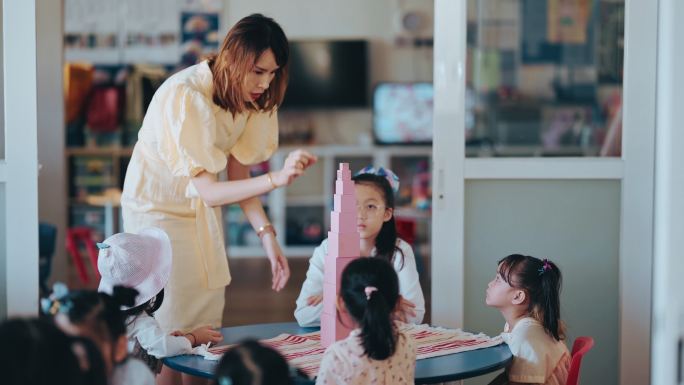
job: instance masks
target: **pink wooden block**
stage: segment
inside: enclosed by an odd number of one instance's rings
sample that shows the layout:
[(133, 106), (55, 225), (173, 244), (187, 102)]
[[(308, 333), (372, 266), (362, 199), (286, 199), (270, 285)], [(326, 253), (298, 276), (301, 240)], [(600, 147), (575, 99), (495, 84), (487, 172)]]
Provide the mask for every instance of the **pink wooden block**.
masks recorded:
[(358, 232), (348, 233), (342, 233), (328, 232), (328, 255), (336, 257), (358, 257), (360, 254), (360, 237)]
[(340, 180), (350, 180), (351, 178), (351, 171), (347, 169), (348, 170), (338, 170), (337, 173), (337, 179)]
[(341, 171), (350, 170), (349, 165), (348, 163), (342, 162), (340, 164), (339, 162), (338, 170), (343, 170)]
[(341, 276), (342, 272), (347, 265), (359, 256), (347, 257), (338, 257), (328, 254), (325, 256), (324, 275), (324, 282), (337, 285)]
[(349, 315), (345, 312), (339, 312), (339, 318), (338, 314), (322, 313), (321, 316), (321, 345), (326, 348), (336, 341), (346, 338), (353, 328), (353, 324)]
[(356, 199), (355, 195), (345, 194), (334, 194), (334, 205), (333, 207), (335, 212), (352, 212), (356, 213)]
[(357, 214), (355, 209), (354, 212), (343, 212), (331, 211), (331, 232), (336, 233), (358, 233), (357, 226)]
[(355, 186), (353, 181), (349, 180), (338, 180), (337, 179), (336, 184), (335, 194), (354, 195), (355, 195)]
[(326, 312), (330, 314), (334, 314), (337, 308), (336, 304), (337, 302), (337, 284), (333, 283), (324, 282), (324, 289), (323, 293), (324, 297), (323, 304), (323, 312)]

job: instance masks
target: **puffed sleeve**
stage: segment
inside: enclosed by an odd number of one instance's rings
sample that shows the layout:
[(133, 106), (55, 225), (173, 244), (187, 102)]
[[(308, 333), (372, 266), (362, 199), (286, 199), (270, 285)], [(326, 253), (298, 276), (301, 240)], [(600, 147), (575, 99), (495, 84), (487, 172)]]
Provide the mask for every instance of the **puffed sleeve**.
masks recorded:
[(403, 255), (403, 261), (400, 252), (395, 252), (394, 259), (394, 267), (399, 279), (400, 289), (400, 294), (407, 300), (413, 303), (415, 306), (414, 310), (416, 315), (407, 320), (409, 323), (420, 324), (423, 319), (425, 311), (425, 302), (422, 288), (420, 284), (415, 257), (412, 249), (410, 245), (402, 240), (399, 243), (399, 247)]
[(310, 296), (323, 294), (324, 268), (324, 261), (327, 248), (327, 240), (324, 240), (322, 244), (316, 247), (309, 262), (309, 268), (299, 296), (296, 301), (296, 309), (294, 313), (296, 320), (300, 326), (305, 327), (320, 326), (320, 315), (324, 306), (322, 302), (317, 305), (313, 306), (307, 304), (307, 300)]
[(251, 113), (247, 120), (245, 128), (230, 152), (238, 161), (244, 165), (258, 164), (269, 159), (276, 150), (278, 146), (278, 128), (277, 111), (265, 112)]
[(204, 171), (215, 174), (224, 169), (227, 164), (227, 155), (216, 146), (216, 122), (212, 102), (199, 92), (184, 85), (180, 85), (169, 90), (164, 103), (162, 122), (162, 133), (159, 144), (160, 156), (165, 159), (173, 175), (181, 177), (193, 177)]
[(509, 337), (504, 339), (508, 344), (514, 356), (513, 361), (508, 369), (508, 377), (510, 381), (524, 383), (544, 383), (547, 378), (548, 356), (545, 341), (543, 328), (532, 326), (522, 320), (520, 325), (516, 325), (515, 330), (510, 333)]

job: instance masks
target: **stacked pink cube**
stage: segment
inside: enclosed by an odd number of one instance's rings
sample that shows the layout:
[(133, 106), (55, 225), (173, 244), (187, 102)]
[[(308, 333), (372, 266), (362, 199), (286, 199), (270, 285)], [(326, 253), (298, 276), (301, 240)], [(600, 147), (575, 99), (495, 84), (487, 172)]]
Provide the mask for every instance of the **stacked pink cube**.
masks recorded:
[(334, 207), (331, 213), (331, 229), (328, 233), (327, 253), (325, 257), (324, 272), (323, 310), (321, 316), (321, 342), (323, 347), (327, 347), (336, 341), (347, 337), (353, 324), (347, 312), (338, 310), (336, 305), (337, 297), (339, 291), (342, 272), (348, 263), (360, 256), (360, 238), (357, 228), (357, 215), (354, 183), (351, 179), (351, 172), (347, 163), (340, 163), (336, 183), (334, 198)]

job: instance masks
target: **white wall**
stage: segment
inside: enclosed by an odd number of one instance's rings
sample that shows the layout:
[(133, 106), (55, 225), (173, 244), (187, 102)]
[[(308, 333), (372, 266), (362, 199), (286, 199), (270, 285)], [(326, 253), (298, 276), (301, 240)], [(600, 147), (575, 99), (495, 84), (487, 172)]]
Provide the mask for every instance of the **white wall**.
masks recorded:
[(42, 167), (39, 173), (38, 183), (39, 193), (39, 220), (58, 226), (57, 241), (50, 280), (66, 281), (67, 272), (66, 254), (64, 244), (67, 225), (67, 209), (65, 205), (67, 186), (65, 167), (64, 143), (65, 139), (64, 124), (63, 67), (63, 19), (62, 15), (63, 9), (61, 1), (42, 1), (37, 3), (37, 76), (38, 98), (37, 102), (38, 118), (38, 161)]
[(684, 262), (682, 255), (684, 227), (684, 175), (681, 168), (684, 163), (684, 135), (681, 124), (681, 112), (684, 108), (684, 75), (681, 70), (684, 65), (684, 53), (681, 49), (681, 42), (678, 38), (684, 35), (684, 26), (680, 21), (684, 15), (684, 2), (673, 0), (659, 0), (659, 22), (658, 55), (656, 152), (655, 205), (654, 233), (655, 241), (654, 253), (652, 357), (652, 384), (677, 384), (677, 366), (684, 367), (684, 362), (677, 363), (677, 357), (683, 361), (682, 352), (678, 352), (678, 340), (684, 338), (684, 298), (681, 294), (683, 290)]

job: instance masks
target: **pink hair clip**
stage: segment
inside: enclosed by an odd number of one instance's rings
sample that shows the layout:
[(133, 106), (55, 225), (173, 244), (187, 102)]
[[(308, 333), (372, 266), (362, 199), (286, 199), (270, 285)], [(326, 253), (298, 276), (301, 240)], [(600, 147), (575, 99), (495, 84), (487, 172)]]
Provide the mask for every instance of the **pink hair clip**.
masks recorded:
[(372, 286), (368, 286), (364, 289), (366, 296), (367, 300), (370, 300), (370, 297), (373, 292), (378, 291), (378, 290), (376, 287)]
[(545, 274), (543, 273), (552, 269), (552, 266), (550, 262), (546, 258), (542, 260), (543, 264), (542, 267), (538, 270), (540, 275)]

